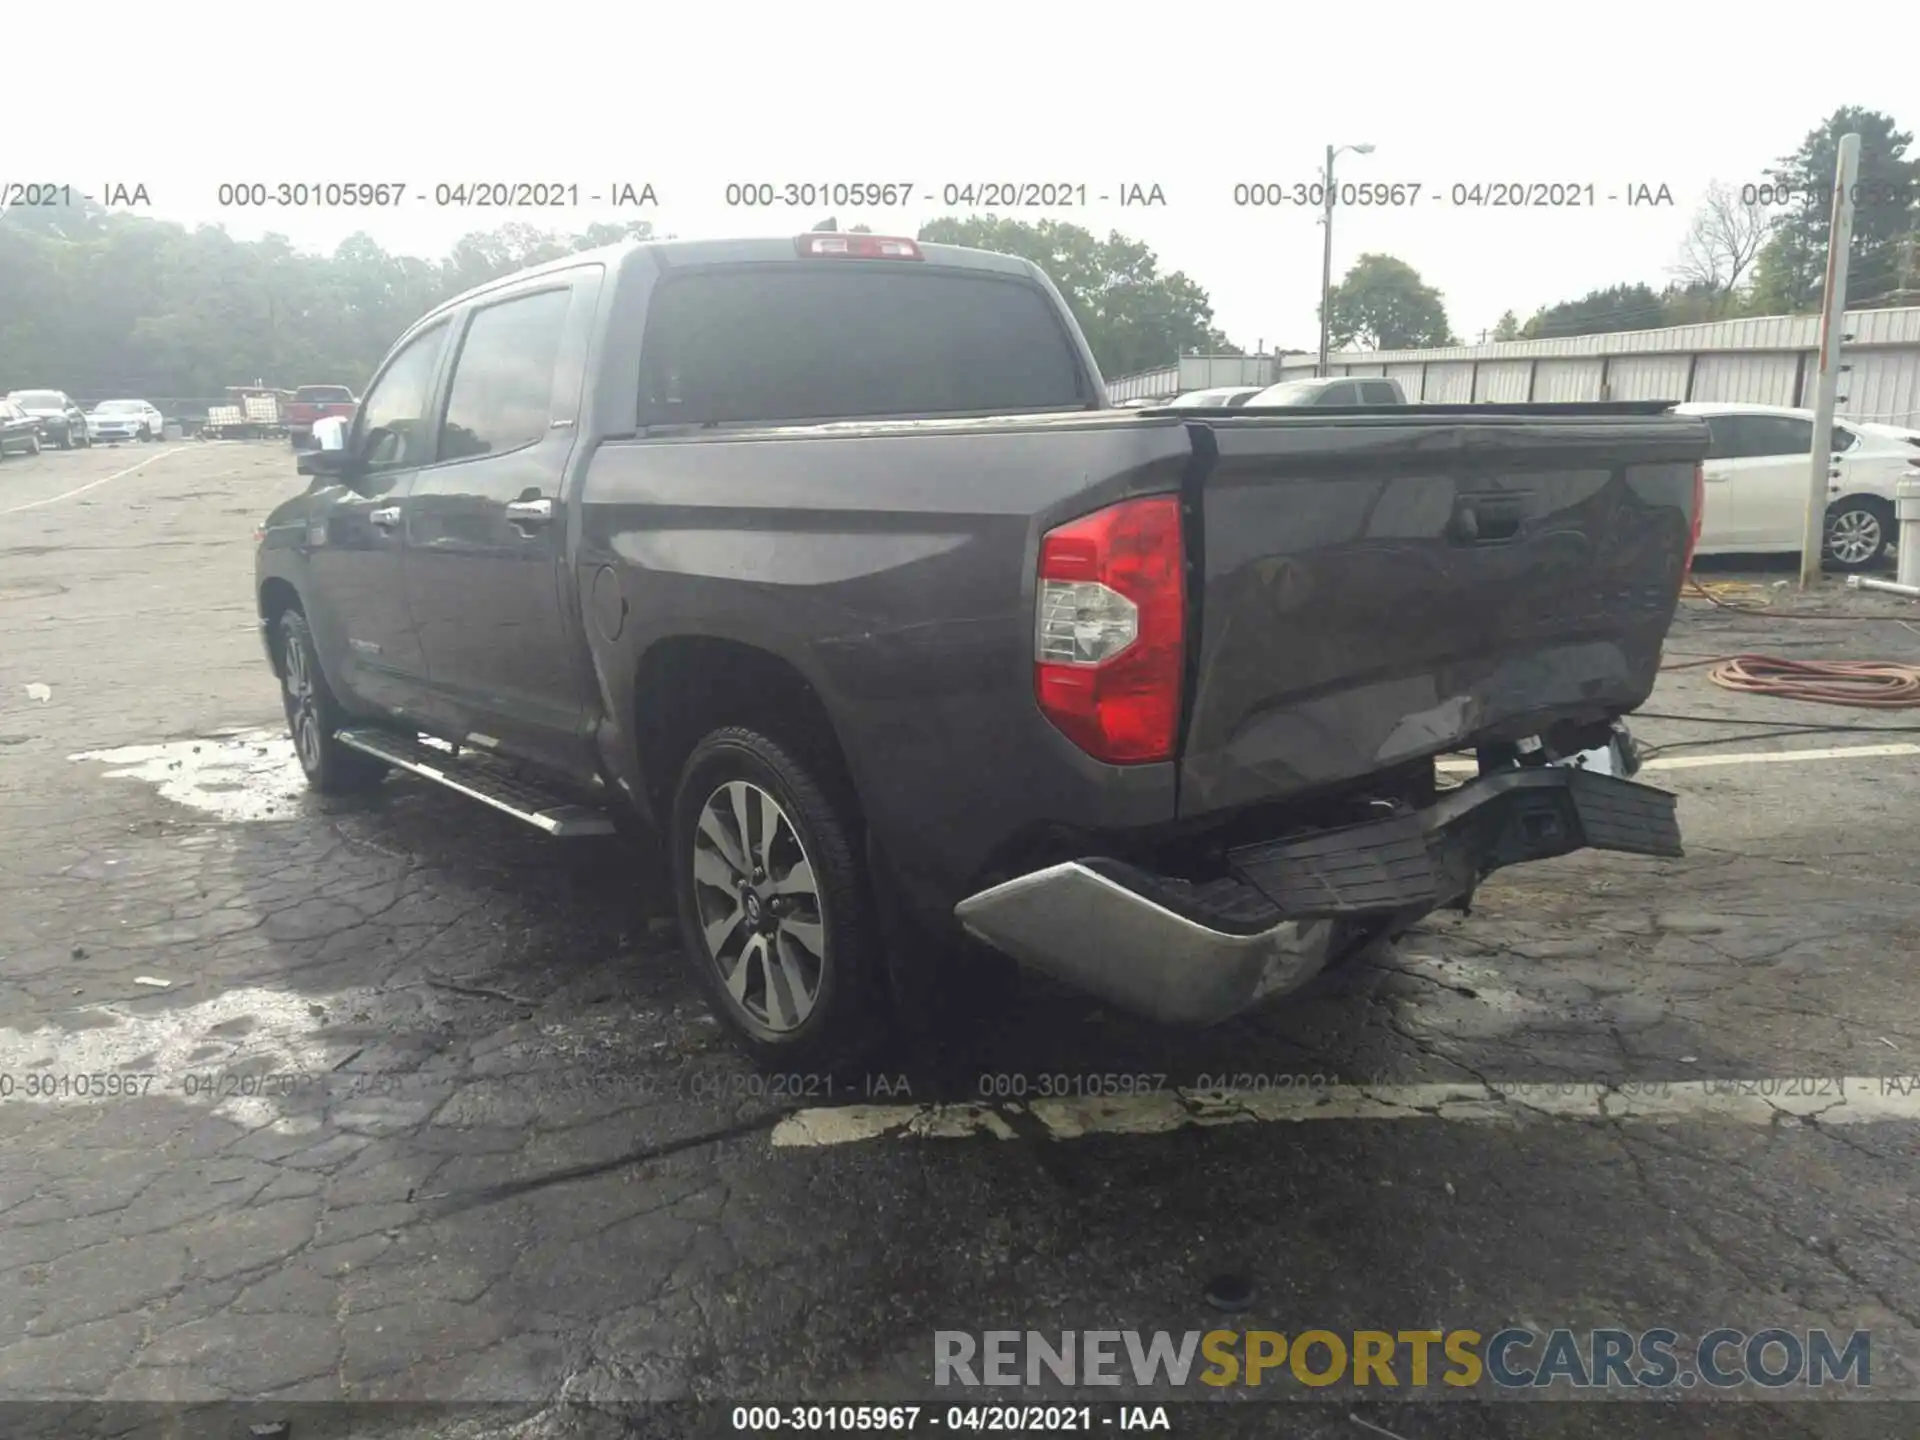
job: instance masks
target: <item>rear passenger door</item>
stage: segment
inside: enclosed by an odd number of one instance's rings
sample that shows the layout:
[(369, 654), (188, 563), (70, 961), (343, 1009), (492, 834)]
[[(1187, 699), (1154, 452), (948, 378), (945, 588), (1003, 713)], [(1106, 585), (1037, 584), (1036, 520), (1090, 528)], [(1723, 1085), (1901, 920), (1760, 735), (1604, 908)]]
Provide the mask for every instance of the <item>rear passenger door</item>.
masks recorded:
[(562, 488), (576, 436), (590, 330), (603, 272), (596, 266), (545, 276), (481, 299), (463, 317), (440, 423), (437, 463), (415, 481), (403, 564), (408, 602), (419, 632), (440, 720), (471, 744), (525, 758), (582, 779), (592, 771), (588, 741), (590, 678), (579, 643), (565, 571), (568, 519)]

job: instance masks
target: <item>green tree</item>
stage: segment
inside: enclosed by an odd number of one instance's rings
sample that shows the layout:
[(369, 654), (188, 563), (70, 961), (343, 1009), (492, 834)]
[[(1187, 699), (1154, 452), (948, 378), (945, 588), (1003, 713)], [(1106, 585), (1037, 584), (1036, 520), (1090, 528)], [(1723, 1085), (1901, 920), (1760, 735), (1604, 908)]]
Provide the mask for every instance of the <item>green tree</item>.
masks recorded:
[(1818, 308), (1824, 276), (1839, 137), (1857, 131), (1861, 140), (1846, 303), (1855, 307), (1874, 304), (1901, 287), (1909, 238), (1920, 226), (1920, 159), (1906, 158), (1914, 135), (1898, 129), (1889, 115), (1855, 106), (1841, 107), (1805, 137), (1799, 148), (1766, 172), (1770, 180), (1793, 197), (1779, 214), (1772, 240), (1761, 250), (1751, 304), (1757, 313), (1794, 313)]
[(1521, 326), (1514, 312), (1510, 309), (1502, 313), (1493, 330), (1490, 339), (1499, 342), (1514, 341), (1521, 338)]
[(442, 261), (390, 254), (367, 234), (352, 235), (327, 256), (298, 250), (282, 235), (240, 242), (218, 226), (184, 226), (78, 203), (72, 206), (18, 207), (0, 215), (0, 387), (53, 386), (87, 399), (139, 395), (154, 399), (211, 399), (233, 384), (363, 383), (395, 338), (420, 315), (460, 291), (529, 264), (628, 238), (651, 239), (650, 223), (597, 224), (574, 236), (514, 224), (464, 237)]
[(1455, 344), (1440, 292), (1425, 283), (1411, 265), (1387, 254), (1362, 254), (1331, 293), (1329, 308), (1329, 339), (1333, 349), (1345, 349), (1357, 343), (1365, 348), (1390, 350), (1427, 348)]
[(917, 237), (924, 242), (953, 244), (1020, 256), (1039, 266), (1059, 288), (1084, 332), (1103, 374), (1114, 377), (1164, 365), (1180, 355), (1193, 353), (1242, 354), (1212, 323), (1213, 311), (1206, 292), (1182, 272), (1162, 273), (1155, 253), (1143, 243), (1112, 231), (1104, 240), (1080, 226), (1051, 220), (1032, 223), (989, 215), (968, 218), (944, 217), (922, 226)]
[(1538, 339), (1655, 328), (1666, 323), (1667, 312), (1663, 296), (1644, 283), (1635, 282), (1591, 291), (1582, 298), (1542, 308), (1522, 326), (1522, 338)]

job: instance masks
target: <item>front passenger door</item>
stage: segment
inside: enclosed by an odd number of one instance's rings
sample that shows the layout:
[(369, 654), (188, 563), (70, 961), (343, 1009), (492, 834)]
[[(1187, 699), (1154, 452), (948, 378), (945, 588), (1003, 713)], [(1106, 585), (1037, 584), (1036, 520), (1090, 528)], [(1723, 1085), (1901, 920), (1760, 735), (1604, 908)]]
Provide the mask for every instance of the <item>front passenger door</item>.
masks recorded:
[(351, 481), (333, 480), (312, 490), (307, 555), (311, 594), (304, 597), (325, 670), (344, 699), (361, 701), (357, 709), (416, 714), (424, 690), (427, 666), (403, 593), (401, 559), (404, 513), (416, 473), (430, 459), (435, 438), (431, 412), (451, 326), (444, 320), (406, 341), (377, 375), (349, 435), (346, 450), (356, 469)]

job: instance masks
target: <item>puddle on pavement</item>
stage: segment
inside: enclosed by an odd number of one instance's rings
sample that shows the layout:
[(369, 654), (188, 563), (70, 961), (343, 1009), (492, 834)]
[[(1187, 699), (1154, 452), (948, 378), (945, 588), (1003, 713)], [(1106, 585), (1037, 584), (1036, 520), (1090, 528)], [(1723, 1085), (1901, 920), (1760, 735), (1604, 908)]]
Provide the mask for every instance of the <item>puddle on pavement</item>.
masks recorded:
[(98, 762), (113, 767), (105, 772), (108, 779), (136, 779), (154, 786), (164, 798), (223, 820), (241, 822), (283, 820), (298, 817), (307, 787), (290, 739), (282, 732), (266, 729), (218, 733), (206, 738), (73, 754), (69, 760)]
[[(77, 1010), (62, 1023), (25, 1031), (0, 1026), (0, 1075), (7, 1076), (7, 1103), (121, 1103), (139, 1096), (207, 1106), (216, 1115), (250, 1130), (269, 1125), (276, 1133), (299, 1134), (319, 1128), (316, 1112), (347, 1080), (332, 1069), (359, 1050), (354, 1039), (320, 1033), (374, 1011), (378, 996), (372, 991), (311, 995), (249, 987), (233, 990), (193, 1004), (151, 1008), (122, 1002)], [(73, 1087), (84, 1083), (89, 1094), (75, 1093)]]

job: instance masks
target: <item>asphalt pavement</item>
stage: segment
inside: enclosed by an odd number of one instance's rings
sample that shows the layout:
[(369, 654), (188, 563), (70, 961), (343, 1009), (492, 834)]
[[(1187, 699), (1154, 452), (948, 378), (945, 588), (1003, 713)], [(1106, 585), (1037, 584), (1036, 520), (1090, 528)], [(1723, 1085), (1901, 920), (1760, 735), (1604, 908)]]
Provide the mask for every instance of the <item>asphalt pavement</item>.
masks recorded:
[[(641, 1429), (730, 1422), (733, 1405), (971, 1405), (1009, 1395), (934, 1384), (938, 1332), (1536, 1330), (1871, 1332), (1871, 1383), (1830, 1390), (1678, 1387), (1609, 1404), (1542, 1388), (1528, 1404), (1479, 1389), (1281, 1384), (1211, 1396), (1131, 1383), (1096, 1397), (1170, 1403), (1174, 1432), (1367, 1436), (1907, 1434), (1920, 1427), (1913, 1150), (1920, 1123), (1919, 733), (1772, 734), (1773, 723), (1893, 726), (1920, 718), (1760, 700), (1715, 690), (1697, 666), (1668, 672), (1637, 733), (1656, 753), (1643, 779), (1680, 793), (1686, 859), (1581, 855), (1496, 875), (1468, 914), (1437, 917), (1288, 1002), (1201, 1035), (1164, 1033), (1029, 981), (933, 1055), (894, 1056), (861, 1083), (756, 1075), (725, 1044), (684, 974), (652, 862), (627, 840), (559, 842), (409, 779), (347, 802), (303, 792), (250, 603), (252, 527), (298, 483), (284, 445), (183, 442), (0, 461), (0, 1401), (33, 1402), (0, 1431), (53, 1424), (50, 1401), (167, 1404), (245, 1400), (319, 1435), (342, 1400), (478, 1406), (414, 1416), (423, 1434), (589, 1434), (598, 1406), (633, 1405)], [(1668, 648), (1672, 661), (1742, 651), (1920, 660), (1920, 606), (1833, 591), (1803, 602), (1775, 571), (1753, 576), (1756, 598), (1829, 616), (1789, 623), (1688, 602)], [(1221, 1277), (1244, 1283), (1245, 1308), (1222, 1309)]]

